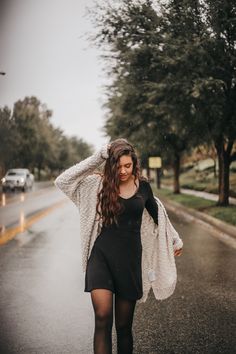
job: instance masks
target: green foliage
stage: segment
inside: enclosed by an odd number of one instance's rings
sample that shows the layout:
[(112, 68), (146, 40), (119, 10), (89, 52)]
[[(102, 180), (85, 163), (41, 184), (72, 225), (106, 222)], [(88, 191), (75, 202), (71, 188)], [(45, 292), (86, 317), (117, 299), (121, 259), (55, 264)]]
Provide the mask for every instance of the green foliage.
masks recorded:
[[(149, 1), (144, 2), (131, 1), (123, 2), (121, 7), (112, 11), (111, 7), (101, 18), (103, 25), (100, 33), (97, 37), (103, 43), (107, 43), (110, 47), (114, 64), (111, 73), (115, 79), (109, 89), (107, 104), (108, 112), (105, 128), (106, 133), (112, 137), (125, 136), (138, 145), (142, 140), (145, 144), (146, 155), (155, 154), (160, 154), (165, 162), (171, 161), (176, 154), (180, 154), (187, 149), (191, 148), (194, 144), (199, 142), (199, 138), (195, 140), (196, 132), (189, 123), (192, 99), (188, 80), (183, 81), (183, 70), (186, 70), (186, 62), (190, 62), (183, 46), (188, 39), (180, 37), (180, 33), (186, 37), (183, 27), (179, 28), (179, 16), (176, 21), (176, 13), (172, 14), (167, 8), (165, 15), (157, 13)], [(171, 16), (176, 25), (167, 28), (168, 21), (170, 22)], [(194, 24), (191, 17), (188, 22)]]
[(66, 137), (61, 129), (54, 127), (50, 121), (52, 115), (52, 111), (48, 109), (46, 105), (41, 103), (36, 97), (26, 97), (22, 100), (18, 100), (15, 104), (12, 113), (8, 107), (0, 108), (0, 158), (1, 174), (4, 174), (6, 169), (16, 167), (22, 167), (31, 169), (32, 171), (37, 167), (38, 177), (40, 179), (41, 170), (45, 170), (50, 175), (66, 168), (92, 154), (92, 146), (77, 137)]
[(9, 167), (9, 160), (13, 159), (15, 148), (18, 144), (17, 137), (18, 139), (16, 128), (14, 122), (14, 121), (11, 116), (11, 112), (9, 108), (7, 107), (3, 107), (5, 108), (0, 108), (0, 128), (1, 126), (0, 133), (0, 163), (1, 169), (0, 173), (3, 174), (5, 170)]
[[(231, 151), (236, 138), (236, 73), (235, 69), (236, 59), (236, 8), (235, 1), (211, 0), (169, 0), (156, 7), (156, 2), (136, 0), (123, 1), (113, 6), (109, 4), (104, 6), (95, 14), (97, 30), (96, 42), (107, 49), (105, 58), (109, 64), (109, 75), (114, 79), (107, 91), (107, 117), (104, 131), (113, 138), (123, 136), (129, 138), (134, 144), (139, 145), (144, 161), (150, 154), (161, 155), (165, 166), (173, 165), (175, 169), (175, 180), (178, 180), (179, 162), (182, 155), (200, 144), (215, 144), (220, 162), (220, 176), (227, 176), (226, 171), (236, 155)], [(222, 199), (227, 205), (227, 177), (221, 177), (219, 181)]]
[(227, 208), (221, 207), (215, 207), (211, 208), (206, 212), (210, 215), (223, 221), (224, 221), (233, 225), (236, 225), (236, 206), (231, 205)]
[(42, 167), (45, 165), (47, 158), (50, 154), (50, 141), (48, 132), (49, 124), (49, 117), (51, 116), (51, 112), (46, 109), (46, 107), (42, 106), (39, 100), (35, 97), (26, 97), (23, 101), (20, 100), (15, 103), (13, 111), (13, 118), (19, 139), (18, 147), (15, 151), (15, 156), (14, 161), (17, 165), (21, 163), (25, 166), (31, 168), (36, 165)]

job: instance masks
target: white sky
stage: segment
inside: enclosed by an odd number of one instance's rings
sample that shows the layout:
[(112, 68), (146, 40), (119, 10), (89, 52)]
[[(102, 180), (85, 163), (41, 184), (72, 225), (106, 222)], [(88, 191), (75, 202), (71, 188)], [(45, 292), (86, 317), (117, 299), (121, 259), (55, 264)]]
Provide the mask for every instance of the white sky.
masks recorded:
[(109, 140), (101, 131), (104, 121), (104, 112), (101, 107), (104, 101), (102, 88), (106, 81), (102, 69), (104, 64), (100, 58), (98, 50), (91, 46), (86, 37), (86, 32), (92, 30), (92, 25), (88, 17), (85, 17), (85, 7), (93, 4), (93, 0), (0, 0), (0, 71), (6, 71), (6, 76), (0, 76), (0, 106), (8, 105), (11, 109), (14, 102), (27, 96), (35, 95), (42, 103), (46, 103), (49, 109), (53, 110), (52, 123), (56, 126), (62, 128), (68, 136), (75, 135), (94, 145), (96, 149)]

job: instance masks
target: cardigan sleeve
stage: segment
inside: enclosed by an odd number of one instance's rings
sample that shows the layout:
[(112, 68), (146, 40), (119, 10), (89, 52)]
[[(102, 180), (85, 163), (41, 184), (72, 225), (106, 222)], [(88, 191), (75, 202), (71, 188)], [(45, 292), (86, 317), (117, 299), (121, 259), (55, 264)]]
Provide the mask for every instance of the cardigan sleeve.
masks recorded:
[(167, 213), (165, 208), (163, 204), (160, 200), (159, 198), (155, 197), (157, 201), (159, 207), (162, 211), (166, 220), (166, 225), (168, 232), (170, 235), (172, 239), (173, 243), (173, 247), (174, 251), (177, 250), (181, 249), (183, 246), (183, 242), (178, 233), (175, 229), (170, 220)]
[(183, 247), (183, 242), (178, 233), (173, 226), (168, 217), (167, 215), (167, 222), (171, 231), (171, 235), (172, 235), (174, 251), (177, 250), (182, 249)]
[(81, 183), (90, 175), (92, 175), (96, 168), (104, 162), (108, 157), (108, 144), (104, 144), (100, 150), (96, 152), (92, 155), (84, 160), (74, 165), (63, 172), (55, 179), (54, 184), (63, 192), (73, 201), (76, 202), (78, 189)]

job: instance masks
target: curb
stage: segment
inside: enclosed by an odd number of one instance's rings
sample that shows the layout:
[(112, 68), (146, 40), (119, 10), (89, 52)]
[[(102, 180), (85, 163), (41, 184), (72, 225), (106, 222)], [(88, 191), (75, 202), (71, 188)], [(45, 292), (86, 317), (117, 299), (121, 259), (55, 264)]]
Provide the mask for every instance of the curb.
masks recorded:
[(187, 221), (191, 219), (195, 219), (195, 221), (202, 221), (208, 228), (211, 227), (213, 228), (214, 235), (223, 241), (231, 245), (236, 246), (236, 227), (229, 224), (213, 217), (204, 213), (184, 206), (178, 203), (165, 198), (161, 198), (166, 206), (166, 209), (171, 211), (178, 215), (184, 216)]

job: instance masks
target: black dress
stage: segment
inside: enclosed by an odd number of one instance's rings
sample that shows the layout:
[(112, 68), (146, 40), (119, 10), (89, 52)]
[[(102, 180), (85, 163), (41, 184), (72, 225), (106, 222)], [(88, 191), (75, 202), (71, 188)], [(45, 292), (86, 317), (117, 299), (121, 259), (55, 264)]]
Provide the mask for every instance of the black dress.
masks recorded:
[(142, 252), (141, 235), (140, 231), (143, 211), (146, 208), (156, 224), (158, 224), (158, 208), (149, 183), (144, 180), (140, 180), (138, 189), (132, 197), (125, 199), (119, 196), (119, 200), (123, 204), (124, 208), (123, 212), (118, 217), (118, 226), (114, 223), (108, 227), (103, 226), (100, 233), (95, 240), (87, 265), (85, 276), (85, 292), (89, 292), (94, 289), (108, 289), (125, 299), (136, 300), (141, 298), (143, 294), (142, 281), (142, 268), (141, 270)]

